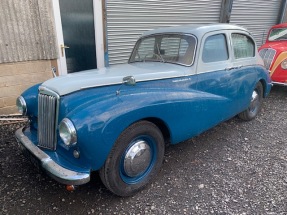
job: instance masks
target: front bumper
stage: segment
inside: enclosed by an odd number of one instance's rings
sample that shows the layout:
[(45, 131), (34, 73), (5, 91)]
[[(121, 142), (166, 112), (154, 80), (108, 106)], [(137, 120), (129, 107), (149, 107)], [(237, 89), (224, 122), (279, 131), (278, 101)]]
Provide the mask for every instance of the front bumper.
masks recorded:
[(16, 131), (15, 135), (22, 149), (32, 156), (33, 160), (35, 160), (34, 165), (36, 161), (37, 162), (41, 168), (45, 170), (50, 177), (63, 184), (72, 185), (79, 185), (84, 184), (90, 181), (90, 173), (86, 173), (76, 172), (62, 167), (52, 160), (51, 157), (44, 152), (32, 143), (28, 137), (24, 135), (23, 130), (23, 128), (21, 128)]

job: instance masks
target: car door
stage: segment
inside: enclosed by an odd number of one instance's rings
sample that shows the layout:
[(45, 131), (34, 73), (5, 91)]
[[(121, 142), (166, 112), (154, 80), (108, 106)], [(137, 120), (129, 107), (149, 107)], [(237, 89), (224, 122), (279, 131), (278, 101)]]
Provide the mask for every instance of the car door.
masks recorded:
[(233, 66), (229, 68), (230, 82), (228, 97), (232, 99), (232, 109), (238, 112), (240, 112), (244, 110), (248, 107), (253, 90), (255, 86), (259, 80), (258, 73), (256, 69), (256, 61), (257, 63), (256, 54), (256, 46), (254, 41), (246, 32), (238, 31), (230, 31), (231, 51), (231, 58)]
[(232, 85), (230, 84), (232, 77), (230, 70), (233, 66), (231, 55), (231, 50), (229, 32), (227, 31), (213, 31), (215, 32), (210, 32), (204, 35), (201, 41), (200, 50), (198, 59), (197, 72), (198, 80), (196, 90), (204, 92), (204, 96), (202, 99), (201, 105), (202, 113), (205, 115), (204, 120), (200, 120), (198, 127), (199, 126), (203, 128), (208, 128), (233, 116), (235, 112), (232, 108), (233, 99), (232, 96)]

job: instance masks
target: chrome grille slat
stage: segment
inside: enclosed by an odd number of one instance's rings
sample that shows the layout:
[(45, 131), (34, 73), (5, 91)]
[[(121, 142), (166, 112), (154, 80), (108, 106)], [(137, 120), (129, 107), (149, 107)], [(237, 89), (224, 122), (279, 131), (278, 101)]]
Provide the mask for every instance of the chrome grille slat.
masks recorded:
[(53, 92), (43, 87), (39, 89), (38, 102), (38, 146), (48, 149), (52, 150), (56, 150), (56, 141), (57, 143), (56, 129), (58, 118), (59, 96), (54, 92)]
[(271, 66), (273, 62), (274, 58), (276, 54), (276, 50), (275, 50), (271, 48), (266, 48), (268, 49), (263, 49), (259, 51), (259, 53), (264, 62), (265, 67), (266, 69), (270, 69)]

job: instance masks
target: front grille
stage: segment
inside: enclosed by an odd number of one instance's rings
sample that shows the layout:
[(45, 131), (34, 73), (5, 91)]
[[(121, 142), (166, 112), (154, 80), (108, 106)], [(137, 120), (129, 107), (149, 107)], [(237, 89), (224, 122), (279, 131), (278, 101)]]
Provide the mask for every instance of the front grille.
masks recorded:
[(276, 50), (275, 50), (271, 48), (266, 48), (268, 49), (263, 49), (259, 51), (259, 54), (263, 60), (265, 65), (265, 68), (269, 70), (271, 65), (272, 65), (272, 63), (276, 53)]
[(39, 87), (38, 102), (38, 146), (48, 149), (52, 150), (56, 150), (57, 137), (56, 132), (56, 128), (58, 119), (59, 97), (56, 93), (43, 87)]

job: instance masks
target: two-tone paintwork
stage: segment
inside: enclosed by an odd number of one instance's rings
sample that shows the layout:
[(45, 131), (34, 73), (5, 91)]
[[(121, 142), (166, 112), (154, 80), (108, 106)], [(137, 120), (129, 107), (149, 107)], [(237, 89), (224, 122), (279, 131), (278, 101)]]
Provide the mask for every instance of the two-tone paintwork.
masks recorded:
[(259, 49), (259, 50), (271, 48), (275, 50), (277, 52), (276, 53), (271, 64), (269, 69), (271, 78), (274, 84), (283, 85), (287, 86), (287, 69), (283, 69), (280, 64), (285, 60), (287, 60), (287, 40), (271, 41), (268, 39), (271, 31), (274, 29), (283, 28), (287, 29), (287, 23), (282, 23), (284, 24), (279, 24), (274, 26), (269, 30), (265, 44), (262, 45)]
[[(152, 31), (142, 36), (167, 32), (170, 33), (193, 34), (198, 40), (194, 64), (190, 66), (186, 66), (157, 62), (140, 62), (115, 66), (98, 70), (91, 70), (52, 79), (41, 84), (60, 95), (59, 122), (65, 118), (71, 120), (77, 131), (78, 144), (67, 147), (58, 136), (57, 151), (42, 150), (56, 163), (64, 168), (81, 173), (89, 173), (102, 167), (116, 140), (125, 129), (134, 123), (143, 120), (151, 121), (160, 128), (165, 137), (171, 144), (175, 144), (197, 135), (223, 121), (232, 117), (248, 108), (254, 88), (258, 82), (262, 83), (265, 97), (269, 92), (271, 87), (269, 74), (262, 66), (262, 61), (256, 52), (255, 56), (247, 59), (236, 60), (232, 53), (232, 44), (229, 39), (232, 32), (238, 32), (251, 36), (247, 31), (236, 26), (219, 24), (205, 27), (177, 27)], [(201, 47), (207, 35), (211, 35), (213, 33), (225, 33), (228, 43), (229, 57), (227, 61), (218, 63), (210, 63), (204, 66), (201, 60)], [(26, 91), (21, 95), (26, 99), (28, 108), (28, 115), (31, 120), (30, 128), (24, 129), (24, 134), (37, 146), (37, 97), (39, 84)], [(129, 86), (122, 83), (123, 77), (134, 76), (137, 83), (133, 86)], [(79, 158), (75, 158), (73, 154), (74, 149), (80, 153)]]

